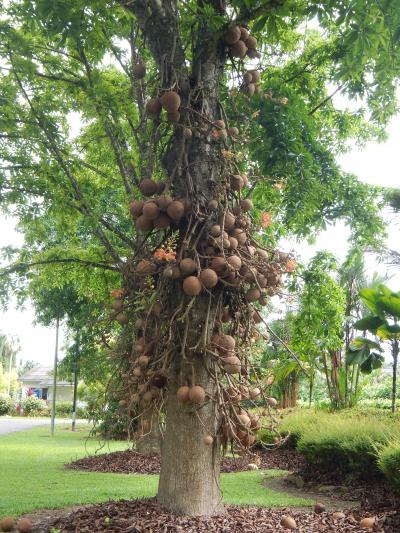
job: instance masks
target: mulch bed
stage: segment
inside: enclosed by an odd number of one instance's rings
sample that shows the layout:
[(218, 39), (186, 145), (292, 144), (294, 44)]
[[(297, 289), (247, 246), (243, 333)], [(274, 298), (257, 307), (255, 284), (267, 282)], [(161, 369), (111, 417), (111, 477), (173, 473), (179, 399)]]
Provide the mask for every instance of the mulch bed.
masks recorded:
[[(159, 474), (161, 466), (160, 457), (157, 453), (145, 456), (138, 453), (132, 450), (122, 451), (96, 455), (83, 458), (66, 465), (67, 468), (79, 470), (113, 473), (136, 474)], [(298, 470), (305, 467), (305, 461), (303, 457), (295, 451), (286, 449), (275, 449), (267, 451), (258, 451), (243, 458), (239, 457), (235, 458), (225, 457), (221, 463), (221, 472), (228, 473), (249, 470), (248, 465), (251, 463), (255, 464), (261, 469), (269, 469)]]
[[(318, 514), (288, 509), (279, 510), (263, 508), (228, 506), (224, 512), (210, 518), (177, 516), (169, 514), (153, 499), (112, 502), (90, 506), (86, 506), (55, 519), (45, 524), (35, 524), (34, 533), (49, 533), (52, 528), (63, 533), (171, 533), (175, 532), (188, 533), (206, 532), (231, 533), (247, 533), (288, 532), (280, 524), (283, 515), (290, 515), (297, 523), (297, 532), (306, 533), (326, 532), (337, 533), (366, 532), (359, 525), (360, 516), (354, 511), (347, 511), (344, 518), (334, 519), (331, 512)], [(378, 518), (378, 523), (374, 530), (375, 532), (396, 533), (400, 531), (400, 521), (395, 522), (392, 515), (383, 515)]]

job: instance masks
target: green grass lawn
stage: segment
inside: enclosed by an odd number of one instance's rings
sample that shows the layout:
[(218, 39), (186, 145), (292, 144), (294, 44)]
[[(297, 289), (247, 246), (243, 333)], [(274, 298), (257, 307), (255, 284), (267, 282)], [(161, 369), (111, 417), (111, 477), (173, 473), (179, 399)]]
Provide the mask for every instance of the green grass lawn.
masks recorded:
[[(158, 475), (131, 475), (73, 471), (64, 469), (64, 464), (88, 454), (93, 454), (99, 447), (99, 442), (94, 439), (88, 439), (88, 429), (78, 427), (78, 431), (74, 433), (62, 426), (57, 426), (55, 438), (49, 437), (49, 429), (42, 427), (0, 436), (0, 517), (6, 515), (17, 516), (23, 513), (42, 508), (58, 508), (76, 504), (95, 503), (114, 499), (152, 497), (157, 493)], [(266, 474), (259, 471), (249, 471), (233, 474), (224, 474), (220, 477), (225, 503), (244, 505), (271, 506), (291, 506), (311, 505), (312, 501), (299, 498), (265, 488), (261, 484), (263, 478)], [(102, 453), (124, 449), (128, 446), (123, 442), (111, 442), (102, 449)], [(266, 475), (281, 475), (276, 471), (271, 471)]]

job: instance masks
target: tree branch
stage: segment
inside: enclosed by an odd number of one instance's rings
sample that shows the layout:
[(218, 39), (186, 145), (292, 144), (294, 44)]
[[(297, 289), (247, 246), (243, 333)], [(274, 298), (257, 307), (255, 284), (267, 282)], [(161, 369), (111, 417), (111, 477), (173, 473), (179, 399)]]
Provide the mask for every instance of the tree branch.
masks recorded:
[(315, 112), (323, 106), (330, 100), (331, 100), (336, 93), (342, 89), (343, 85), (343, 84), (336, 88), (335, 91), (329, 95), (321, 102), (307, 114), (311, 115), (315, 113)]
[(11, 265), (0, 269), (0, 277), (14, 272), (22, 271), (26, 271), (35, 266), (51, 264), (65, 264), (74, 263), (92, 267), (95, 268), (101, 268), (106, 270), (110, 270), (118, 272), (121, 270), (117, 267), (106, 263), (99, 263), (94, 261), (90, 261), (84, 260), (77, 258), (61, 258), (57, 259), (52, 259), (37, 261), (30, 263), (26, 263), (22, 262)]

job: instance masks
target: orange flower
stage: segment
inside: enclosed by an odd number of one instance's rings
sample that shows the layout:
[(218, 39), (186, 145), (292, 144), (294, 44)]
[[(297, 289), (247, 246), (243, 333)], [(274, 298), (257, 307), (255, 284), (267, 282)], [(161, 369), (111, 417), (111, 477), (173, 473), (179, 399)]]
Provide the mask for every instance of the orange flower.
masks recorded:
[(168, 251), (165, 259), (168, 261), (175, 261), (176, 259), (176, 252), (174, 251)]
[(166, 260), (166, 255), (167, 255), (164, 249), (158, 249), (154, 252), (153, 256), (154, 254), (155, 259), (162, 261)]
[(261, 216), (262, 226), (263, 228), (267, 228), (270, 226), (272, 219), (272, 215), (269, 213), (263, 213)]
[(285, 271), (289, 273), (293, 272), (296, 270), (297, 264), (295, 260), (293, 259), (289, 259), (287, 262), (285, 267)]
[(120, 299), (124, 296), (124, 290), (122, 289), (115, 289), (110, 292), (111, 297), (115, 298)]

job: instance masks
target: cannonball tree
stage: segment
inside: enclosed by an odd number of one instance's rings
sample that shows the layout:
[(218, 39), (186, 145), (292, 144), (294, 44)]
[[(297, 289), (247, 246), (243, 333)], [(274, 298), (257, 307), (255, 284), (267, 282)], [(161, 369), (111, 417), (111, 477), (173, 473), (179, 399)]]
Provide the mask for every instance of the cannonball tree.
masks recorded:
[[(257, 339), (262, 307), (281, 290), (285, 275), (295, 270), (295, 259), (275, 247), (276, 238), (289, 231), (303, 236), (338, 216), (347, 219), (359, 240), (371, 238), (371, 219), (379, 226), (376, 208), (376, 192), (340, 172), (332, 156), (344, 138), (374, 136), (394, 111), (394, 83), (398, 50), (393, 48), (392, 31), (399, 20), (395, 8), (389, 17), (371, 2), (301, 5), (287, 1), (212, 0), (197, 2), (127, 0), (111, 3), (37, 0), (33, 2), (8, 2), (1, 25), (1, 59), (4, 66), (0, 96), (3, 106), (1, 150), (4, 205), (18, 217), (27, 240), (16, 264), (3, 271), (10, 285), (11, 276), (29, 272), (52, 267), (52, 285), (62, 285), (64, 276), (105, 276), (115, 284), (100, 320), (105, 330), (118, 327), (118, 341), (110, 349), (121, 387), (121, 406), (137, 421), (143, 438), (159, 423), (162, 430), (162, 466), (157, 499), (170, 511), (190, 515), (215, 513), (220, 509), (219, 460), (221, 448), (249, 449), (264, 421), (274, 430), (270, 409), (277, 403), (268, 399), (263, 420), (243, 407), (260, 399), (266, 392), (251, 365), (251, 341)], [(325, 87), (332, 81), (351, 96), (363, 94), (371, 107), (374, 126), (367, 128), (363, 114), (335, 113)], [(374, 29), (373, 46), (363, 47), (364, 32), (354, 30), (354, 24)], [(306, 31), (306, 26), (317, 14), (321, 31)], [(289, 90), (295, 104), (290, 112)], [(386, 60), (390, 41), (391, 61)]]

